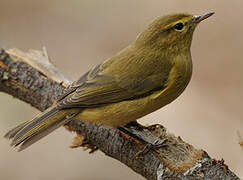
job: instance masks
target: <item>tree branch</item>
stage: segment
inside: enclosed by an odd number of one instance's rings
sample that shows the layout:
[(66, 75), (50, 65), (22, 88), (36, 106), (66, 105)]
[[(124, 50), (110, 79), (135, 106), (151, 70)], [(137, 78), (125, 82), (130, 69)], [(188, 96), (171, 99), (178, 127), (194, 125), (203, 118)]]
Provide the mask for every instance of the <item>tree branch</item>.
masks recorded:
[[(196, 149), (192, 146), (185, 142), (180, 138), (168, 133), (166, 129), (160, 125), (154, 125), (142, 130), (130, 129), (131, 132), (146, 139), (150, 142), (158, 141), (163, 142), (163, 146), (156, 150), (151, 150), (146, 153), (142, 153), (138, 156), (136, 156), (145, 146), (127, 134), (121, 133), (119, 130), (103, 126), (99, 126), (92, 123), (85, 123), (80, 120), (73, 120), (65, 126), (68, 130), (77, 132), (77, 136), (74, 140), (72, 147), (87, 147), (93, 150), (99, 149), (107, 155), (118, 160), (126, 165), (149, 180), (172, 179), (239, 179), (234, 173), (230, 171), (227, 165), (225, 165), (223, 160), (219, 161), (210, 158), (205, 151)], [(55, 68), (49, 61), (46, 51), (33, 51), (27, 53), (15, 49), (7, 51), (0, 50), (0, 91), (11, 95), (25, 102), (42, 111), (43, 111), (54, 103), (56, 98), (63, 93), (70, 80)]]

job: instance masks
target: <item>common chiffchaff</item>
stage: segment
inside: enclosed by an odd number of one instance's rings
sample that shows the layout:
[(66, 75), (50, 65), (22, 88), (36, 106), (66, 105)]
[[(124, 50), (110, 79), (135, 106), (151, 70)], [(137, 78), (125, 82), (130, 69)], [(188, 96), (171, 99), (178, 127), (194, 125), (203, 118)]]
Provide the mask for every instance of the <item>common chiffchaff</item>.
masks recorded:
[(43, 113), (31, 120), (23, 123), (10, 131), (4, 136), (13, 140), (11, 145), (16, 146), (21, 145), (19, 150), (23, 150), (32, 144), (61, 126), (73, 119), (80, 119), (86, 122), (93, 122), (110, 126), (115, 128), (125, 125), (162, 107), (170, 103), (178, 97), (184, 90), (190, 81), (192, 73), (192, 62), (190, 48), (194, 31), (199, 22), (213, 15), (213, 13), (209, 13), (201, 16), (195, 16), (188, 14), (176, 14), (165, 16), (158, 18), (151, 23), (144, 32), (141, 33), (133, 43), (114, 56), (92, 68), (79, 79), (72, 84), (53, 106), (49, 108)]

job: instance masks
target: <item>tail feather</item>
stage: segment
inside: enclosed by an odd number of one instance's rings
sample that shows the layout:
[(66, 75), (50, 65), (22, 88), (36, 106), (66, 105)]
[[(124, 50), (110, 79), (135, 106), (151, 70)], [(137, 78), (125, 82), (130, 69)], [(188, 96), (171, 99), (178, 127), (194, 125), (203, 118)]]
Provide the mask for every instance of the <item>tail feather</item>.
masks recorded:
[(59, 111), (55, 108), (51, 108), (53, 109), (49, 109), (42, 114), (42, 113), (36, 117), (27, 124), (19, 131), (17, 132), (13, 138), (13, 140), (11, 144), (12, 146), (16, 146), (22, 142), (19, 141), (22, 141), (27, 138), (33, 135), (42, 129), (46, 128), (44, 126), (48, 127), (48, 125), (52, 124), (54, 120), (55, 123), (55, 119), (54, 118), (50, 119), (52, 118), (49, 119), (49, 117), (52, 117)]
[(72, 118), (76, 116), (79, 112), (72, 114), (71, 116), (67, 117), (62, 120), (58, 122), (53, 124), (50, 126), (45, 130), (38, 133), (27, 139), (23, 142), (18, 150), (19, 151), (21, 151), (25, 149), (34, 143), (46, 136), (53, 131), (63, 125), (70, 121)]
[(23, 150), (47, 135), (56, 129), (70, 121), (71, 119), (77, 115), (80, 111), (79, 109), (71, 109), (59, 110), (55, 108), (49, 108), (43, 113), (31, 120), (23, 123), (8, 132), (4, 137), (5, 137), (12, 140), (11, 146), (16, 146), (21, 145), (19, 151)]
[(45, 112), (39, 114), (32, 119), (24, 122), (20, 124), (14, 128), (12, 129), (4, 135), (4, 138), (11, 139), (13, 139), (17, 133), (19, 133), (22, 129), (35, 120), (43, 116), (47, 116), (45, 115), (50, 113), (48, 112), (50, 112), (52, 108), (48, 108)]
[(22, 123), (14, 128), (4, 135), (4, 138), (11, 139), (22, 129), (31, 121), (27, 121), (23, 123)]

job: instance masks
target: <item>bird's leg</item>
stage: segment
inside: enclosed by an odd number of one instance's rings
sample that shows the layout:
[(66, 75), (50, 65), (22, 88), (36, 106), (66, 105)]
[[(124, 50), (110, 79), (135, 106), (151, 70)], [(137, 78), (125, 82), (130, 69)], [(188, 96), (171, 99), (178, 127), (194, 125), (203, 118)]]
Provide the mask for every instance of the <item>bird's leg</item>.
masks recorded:
[(157, 139), (154, 143), (147, 143), (142, 150), (137, 153), (136, 156), (136, 157), (140, 157), (138, 156), (143, 155), (147, 153), (151, 150), (158, 150), (160, 148), (167, 146), (166, 141), (167, 143), (167, 139), (162, 140), (160, 143)]
[(137, 153), (136, 157), (141, 156), (139, 155), (145, 154), (151, 150), (158, 150), (158, 149), (163, 147), (166, 146), (167, 139), (162, 139), (158, 137), (153, 135), (149, 130), (149, 127), (146, 127), (141, 125), (136, 122), (131, 122), (133, 123), (130, 123), (125, 126), (119, 127), (118, 129), (126, 135), (127, 135), (135, 139), (144, 145), (144, 148), (140, 151)]

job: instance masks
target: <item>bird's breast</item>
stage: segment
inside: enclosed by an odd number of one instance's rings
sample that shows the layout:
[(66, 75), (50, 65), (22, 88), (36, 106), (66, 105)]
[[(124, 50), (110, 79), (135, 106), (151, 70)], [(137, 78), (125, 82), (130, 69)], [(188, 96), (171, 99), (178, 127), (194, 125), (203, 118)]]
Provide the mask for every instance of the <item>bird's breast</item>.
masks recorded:
[(166, 83), (166, 88), (160, 92), (155, 93), (153, 98), (157, 101), (161, 103), (161, 106), (168, 104), (177, 98), (185, 89), (190, 81), (192, 73), (192, 62), (190, 53), (186, 53), (179, 56), (174, 59), (174, 64), (170, 72), (167, 84)]

